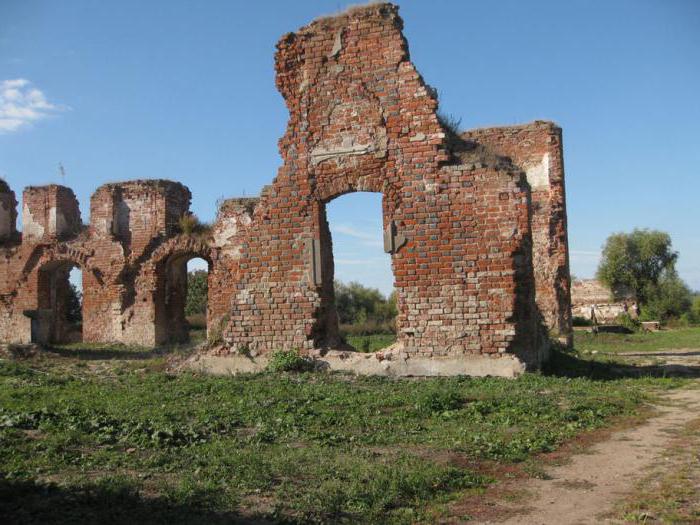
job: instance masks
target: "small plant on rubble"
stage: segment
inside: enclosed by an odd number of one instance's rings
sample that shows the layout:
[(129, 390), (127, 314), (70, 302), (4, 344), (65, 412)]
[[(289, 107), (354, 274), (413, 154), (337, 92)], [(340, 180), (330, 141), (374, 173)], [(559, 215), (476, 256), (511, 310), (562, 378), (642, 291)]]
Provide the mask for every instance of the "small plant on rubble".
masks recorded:
[(220, 345), (224, 343), (224, 332), (227, 325), (230, 319), (229, 315), (224, 315), (218, 322), (213, 325), (209, 331), (208, 336), (208, 345), (212, 347)]
[(188, 211), (187, 213), (183, 214), (178, 221), (178, 226), (181, 232), (186, 235), (193, 235), (202, 234), (208, 232), (211, 227), (207, 224), (201, 222), (196, 215)]
[(314, 367), (313, 362), (309, 359), (300, 355), (298, 350), (279, 350), (272, 353), (266, 369), (271, 372), (302, 372), (312, 370)]
[(462, 142), (460, 135), (461, 127), (461, 119), (453, 116), (453, 115), (444, 113), (440, 111), (437, 114), (438, 120), (445, 132), (447, 145), (450, 149), (458, 145)]

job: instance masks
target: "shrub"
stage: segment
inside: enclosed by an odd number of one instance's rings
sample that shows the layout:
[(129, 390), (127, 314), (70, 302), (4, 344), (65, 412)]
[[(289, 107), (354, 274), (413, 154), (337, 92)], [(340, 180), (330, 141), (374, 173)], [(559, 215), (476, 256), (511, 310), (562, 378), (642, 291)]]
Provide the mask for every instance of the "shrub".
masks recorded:
[(82, 291), (77, 288), (75, 284), (69, 281), (69, 287), (68, 289), (66, 311), (67, 309), (66, 320), (70, 323), (77, 325), (82, 325), (82, 306), (83, 296)]
[(690, 315), (689, 318), (691, 323), (700, 323), (700, 295), (696, 293), (694, 296), (690, 311)]
[(633, 319), (628, 313), (620, 313), (615, 319), (615, 323), (625, 328), (634, 332), (638, 331), (641, 327), (641, 323), (637, 319)]
[(692, 295), (687, 285), (673, 272), (662, 277), (657, 285), (649, 288), (647, 295), (647, 302), (642, 305), (640, 317), (645, 321), (660, 321), (664, 322), (673, 319), (677, 319), (685, 313), (691, 311), (692, 305)]
[(207, 325), (206, 314), (197, 313), (197, 314), (188, 315), (186, 318), (188, 324), (190, 328), (197, 329), (205, 329)]
[(201, 222), (195, 214), (189, 212), (182, 215), (178, 221), (178, 225), (180, 232), (186, 235), (194, 235), (206, 233), (210, 230), (210, 225)]
[(357, 282), (343, 283), (337, 280), (334, 284), (335, 305), (340, 324), (391, 323), (397, 314), (396, 301), (396, 296), (393, 292), (389, 297), (385, 297), (378, 289), (367, 287)]
[(313, 362), (309, 359), (299, 355), (298, 351), (294, 350), (284, 351), (286, 350), (280, 350), (272, 353), (266, 369), (271, 372), (302, 372), (312, 370), (314, 366)]
[(187, 279), (187, 295), (185, 307), (185, 316), (191, 316), (198, 314), (202, 314), (206, 315), (208, 298), (208, 272), (205, 270), (197, 270), (188, 272)]
[(393, 320), (388, 322), (378, 322), (370, 321), (363, 323), (341, 324), (339, 328), (342, 335), (351, 337), (356, 336), (364, 336), (380, 334), (395, 334), (396, 332), (395, 322)]
[(676, 319), (671, 319), (664, 323), (666, 327), (671, 328), (687, 328), (693, 324), (691, 315), (688, 311)]

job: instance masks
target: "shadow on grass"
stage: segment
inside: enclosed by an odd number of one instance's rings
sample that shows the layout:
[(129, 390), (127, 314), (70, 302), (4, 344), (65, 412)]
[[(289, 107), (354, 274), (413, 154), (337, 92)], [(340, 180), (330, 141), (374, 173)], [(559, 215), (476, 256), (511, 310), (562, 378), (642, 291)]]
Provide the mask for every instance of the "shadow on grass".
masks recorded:
[(101, 345), (75, 344), (77, 345), (55, 346), (47, 346), (43, 347), (44, 351), (63, 357), (87, 360), (147, 360), (174, 354), (191, 353), (196, 349), (197, 344), (187, 344), (171, 345), (153, 348), (139, 347), (133, 347), (118, 345)]
[(670, 364), (646, 365), (636, 365), (610, 361), (606, 362), (583, 359), (574, 353), (555, 348), (552, 352), (550, 360), (545, 365), (542, 370), (545, 375), (576, 378), (581, 377), (597, 380), (615, 380), (627, 378), (654, 377), (685, 378), (700, 378), (700, 366), (694, 365)]
[(189, 503), (176, 502), (162, 498), (146, 498), (133, 488), (119, 484), (115, 486), (94, 484), (71, 488), (31, 481), (8, 480), (0, 477), (0, 522), (10, 524), (84, 524), (126, 524), (183, 524), (196, 523), (219, 524), (267, 524), (273, 522), (248, 516), (242, 516), (234, 512), (216, 512), (207, 507), (207, 495), (203, 495)]

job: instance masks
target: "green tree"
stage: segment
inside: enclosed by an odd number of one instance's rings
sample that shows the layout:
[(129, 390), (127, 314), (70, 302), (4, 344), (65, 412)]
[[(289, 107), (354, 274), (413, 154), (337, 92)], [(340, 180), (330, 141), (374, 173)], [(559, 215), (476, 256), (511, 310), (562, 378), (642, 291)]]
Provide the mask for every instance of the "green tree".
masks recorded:
[(206, 314), (208, 293), (208, 272), (204, 270), (196, 270), (188, 273), (188, 281), (187, 298), (185, 308), (185, 315), (189, 316), (197, 314)]
[(66, 320), (74, 324), (78, 324), (82, 323), (82, 293), (73, 282), (69, 282), (68, 292), (66, 298)]
[(695, 292), (690, 310), (689, 317), (691, 322), (696, 323), (700, 323), (700, 293)]
[(641, 305), (646, 304), (650, 296), (655, 294), (661, 278), (665, 275), (675, 274), (675, 263), (678, 257), (677, 252), (673, 251), (670, 235), (664, 232), (644, 229), (636, 229), (630, 233), (617, 233), (609, 236), (603, 249), (602, 258), (597, 271), (597, 277), (611, 289), (618, 299), (626, 291), (630, 291)]
[(393, 320), (397, 313), (395, 292), (387, 298), (377, 289), (368, 287), (356, 282), (345, 283), (335, 281), (335, 303), (340, 324), (386, 323)]
[(692, 294), (689, 288), (678, 276), (675, 272), (667, 272), (661, 278), (656, 286), (650, 288), (646, 298), (646, 303), (641, 306), (641, 318), (647, 320), (661, 320), (663, 321), (674, 318), (679, 318), (690, 311), (692, 303)]

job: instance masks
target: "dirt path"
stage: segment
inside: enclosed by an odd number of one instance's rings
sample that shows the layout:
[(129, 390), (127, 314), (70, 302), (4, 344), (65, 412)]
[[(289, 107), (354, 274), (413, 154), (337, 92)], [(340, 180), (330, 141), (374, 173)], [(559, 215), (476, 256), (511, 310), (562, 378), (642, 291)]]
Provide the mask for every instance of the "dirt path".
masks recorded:
[(516, 510), (517, 514), (504, 521), (496, 522), (502, 524), (537, 525), (589, 524), (612, 523), (600, 516), (611, 510), (614, 504), (632, 490), (635, 483), (660, 456), (672, 437), (669, 432), (682, 427), (691, 421), (700, 417), (700, 389), (674, 391), (663, 397), (670, 404), (658, 406), (658, 414), (639, 427), (615, 433), (607, 440), (592, 447), (588, 453), (574, 456), (568, 464), (545, 469), (550, 479), (530, 479), (522, 486), (530, 495), (525, 498), (526, 506), (508, 505), (508, 511)]

